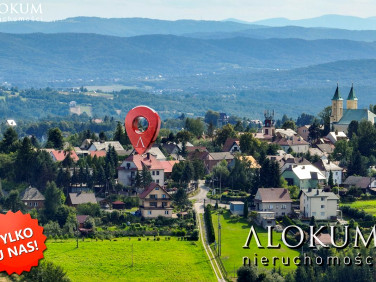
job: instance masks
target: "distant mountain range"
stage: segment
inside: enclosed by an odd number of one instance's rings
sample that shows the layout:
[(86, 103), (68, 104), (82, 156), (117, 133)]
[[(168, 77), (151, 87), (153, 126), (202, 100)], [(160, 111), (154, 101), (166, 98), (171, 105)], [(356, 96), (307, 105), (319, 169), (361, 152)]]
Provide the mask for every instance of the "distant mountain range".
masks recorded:
[(186, 33), (205, 32), (227, 32), (238, 31), (252, 28), (255, 25), (249, 24), (243, 24), (234, 22), (214, 21), (206, 21), (184, 20), (171, 21), (143, 18), (113, 18), (83, 17), (76, 17), (62, 20), (49, 22), (31, 21), (0, 22), (0, 32), (20, 34), (27, 33), (91, 33), (124, 37), (143, 35), (162, 34), (182, 35)]
[(23, 82), (28, 81), (32, 84), (36, 82), (82, 80), (137, 78), (148, 76), (184, 76), (199, 73), (237, 73), (245, 71), (257, 72), (261, 70), (290, 69), (343, 60), (376, 59), (376, 43), (341, 40), (314, 40), (310, 41), (298, 39), (255, 39), (243, 37), (238, 37), (226, 39), (200, 39), (169, 35), (147, 35), (128, 38), (90, 34), (76, 34), (72, 33), (52, 34), (37, 34), (0, 34), (0, 81)]
[(296, 20), (292, 20), (284, 18), (276, 18), (268, 19), (252, 22), (252, 24), (264, 25), (269, 26), (290, 26), (313, 27), (320, 27), (333, 28), (355, 30), (376, 30), (376, 17), (363, 18), (350, 16), (338, 15), (323, 15), (323, 16), (307, 19)]

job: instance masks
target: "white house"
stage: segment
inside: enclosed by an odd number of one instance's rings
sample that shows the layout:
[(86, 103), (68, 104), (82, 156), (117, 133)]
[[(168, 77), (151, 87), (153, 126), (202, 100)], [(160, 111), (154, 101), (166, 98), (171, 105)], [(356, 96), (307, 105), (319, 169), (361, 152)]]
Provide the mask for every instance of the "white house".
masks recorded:
[(145, 166), (148, 171), (150, 171), (153, 181), (154, 182), (160, 185), (164, 185), (164, 168), (160, 161), (157, 160), (154, 156), (149, 153), (142, 155), (132, 155), (125, 159), (121, 165), (118, 169), (118, 182), (123, 185), (130, 186), (134, 185), (134, 183), (137, 172), (137, 170), (140, 174)]
[(109, 147), (109, 146), (114, 147), (115, 151), (124, 151), (124, 149), (120, 142), (116, 141), (108, 141), (104, 142), (93, 142), (91, 145), (88, 149), (88, 151), (99, 151), (103, 150), (108, 151)]
[(327, 183), (328, 183), (330, 174), (330, 170), (332, 172), (333, 176), (333, 182), (335, 185), (339, 185), (342, 184), (342, 176), (343, 168), (339, 167), (339, 166), (332, 162), (327, 159), (321, 159), (321, 160), (313, 164), (316, 167), (325, 175)]
[(292, 151), (296, 153), (307, 153), (309, 149), (310, 144), (301, 137), (299, 136), (292, 136), (290, 137), (286, 136), (274, 142), (275, 143), (281, 146), (281, 147), (286, 153), (291, 148)]
[(14, 121), (16, 120), (7, 120), (6, 123), (7, 125), (13, 127), (17, 126), (16, 122)]
[(335, 132), (331, 132), (325, 137), (328, 139), (334, 144), (338, 141), (341, 140), (348, 140), (347, 135), (342, 131), (337, 132), (339, 131)]
[(307, 190), (302, 190), (300, 197), (300, 211), (303, 216), (307, 218), (314, 216), (316, 219), (325, 220), (333, 218), (337, 216), (338, 205), (339, 199), (334, 193), (330, 192), (325, 192), (321, 189), (309, 189)]
[(319, 169), (312, 165), (297, 165), (292, 167), (285, 170), (282, 175), (288, 183), (288, 185), (293, 185), (297, 186), (301, 189), (315, 188), (319, 185), (323, 185), (325, 181), (325, 175), (320, 172)]

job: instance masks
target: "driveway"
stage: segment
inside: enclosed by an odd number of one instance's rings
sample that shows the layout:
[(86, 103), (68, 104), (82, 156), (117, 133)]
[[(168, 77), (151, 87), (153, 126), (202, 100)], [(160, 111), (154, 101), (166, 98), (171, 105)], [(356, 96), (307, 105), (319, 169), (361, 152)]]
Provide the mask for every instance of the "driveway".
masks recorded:
[[(198, 194), (188, 199), (192, 200), (196, 200), (194, 206), (197, 213), (204, 213), (204, 200), (206, 205), (210, 203), (213, 207), (215, 205), (216, 201), (217, 200), (214, 200), (207, 198), (207, 194), (209, 191), (209, 187), (205, 186), (205, 182), (204, 180), (200, 180), (199, 183), (199, 188), (200, 190)], [(229, 209), (229, 205), (221, 204), (218, 206)]]

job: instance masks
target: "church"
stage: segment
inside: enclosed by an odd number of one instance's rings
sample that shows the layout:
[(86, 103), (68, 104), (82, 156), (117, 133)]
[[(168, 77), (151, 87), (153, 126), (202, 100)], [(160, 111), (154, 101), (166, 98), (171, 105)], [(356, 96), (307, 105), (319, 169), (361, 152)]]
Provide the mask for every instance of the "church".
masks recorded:
[(374, 124), (376, 119), (376, 115), (367, 109), (358, 109), (358, 99), (355, 94), (353, 84), (351, 87), (346, 103), (346, 109), (344, 109), (343, 104), (343, 98), (341, 97), (338, 84), (334, 95), (332, 99), (332, 111), (330, 119), (330, 123), (331, 127), (338, 131), (342, 131), (346, 133), (349, 125), (352, 121), (356, 121), (360, 122), (362, 120), (366, 120), (370, 121)]

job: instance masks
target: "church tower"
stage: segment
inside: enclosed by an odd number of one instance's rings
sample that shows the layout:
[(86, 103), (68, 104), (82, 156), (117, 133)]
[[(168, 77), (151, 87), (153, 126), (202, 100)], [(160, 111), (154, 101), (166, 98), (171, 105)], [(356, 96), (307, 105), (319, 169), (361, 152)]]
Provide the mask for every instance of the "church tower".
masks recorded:
[(349, 93), (347, 100), (347, 109), (358, 109), (358, 100), (354, 92), (353, 85), (353, 83)]
[(337, 87), (334, 95), (332, 99), (332, 113), (330, 119), (330, 123), (335, 123), (339, 121), (342, 117), (343, 113), (343, 100), (341, 96), (339, 90), (339, 86), (337, 82)]

